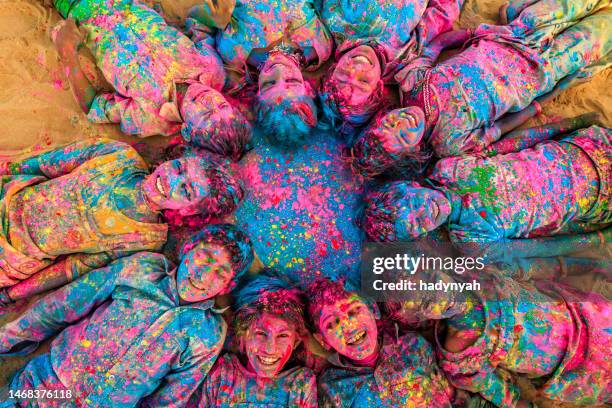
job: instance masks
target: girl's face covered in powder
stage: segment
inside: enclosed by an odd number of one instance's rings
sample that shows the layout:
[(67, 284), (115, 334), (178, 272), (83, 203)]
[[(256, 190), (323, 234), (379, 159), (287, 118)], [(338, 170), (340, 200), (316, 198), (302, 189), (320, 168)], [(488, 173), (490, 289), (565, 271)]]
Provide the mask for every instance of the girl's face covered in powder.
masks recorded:
[(264, 313), (253, 320), (241, 341), (248, 360), (249, 368), (255, 372), (259, 377), (269, 378), (273, 378), (281, 371), (300, 341), (299, 336), (294, 325), (286, 320), (274, 315), (268, 313)]
[(188, 302), (197, 302), (212, 298), (220, 294), (224, 294), (230, 288), (234, 273), (232, 269), (231, 261), (229, 252), (222, 246), (217, 244), (200, 245), (188, 252), (182, 260), (177, 271), (177, 286), (180, 298)]
[(330, 80), (334, 82), (339, 91), (350, 106), (358, 106), (365, 103), (375, 91), (381, 78), (381, 66), (375, 51), (370, 47), (366, 45), (362, 45), (352, 49), (341, 56), (337, 63), (334, 71), (331, 76)]
[(186, 216), (198, 213), (198, 205), (210, 192), (210, 183), (200, 158), (186, 157), (162, 163), (153, 173), (147, 176), (143, 184), (143, 192), (150, 205), (157, 209), (182, 210)]
[(297, 62), (289, 56), (281, 52), (276, 52), (271, 54), (264, 64), (259, 74), (258, 84), (259, 86), (259, 99), (263, 101), (269, 101), (277, 99), (291, 99), (306, 95), (309, 93), (299, 66)]
[(318, 323), (318, 328), (322, 341), (342, 355), (354, 361), (362, 361), (372, 357), (377, 350), (378, 332), (375, 316), (365, 303), (352, 295), (350, 298), (338, 300), (333, 306), (323, 308)]
[(396, 233), (399, 240), (410, 240), (424, 235), (436, 229), (447, 221), (451, 211), (450, 203), (444, 194), (440, 191), (432, 189), (431, 188), (410, 188), (405, 196), (397, 204), (399, 208), (395, 222)]

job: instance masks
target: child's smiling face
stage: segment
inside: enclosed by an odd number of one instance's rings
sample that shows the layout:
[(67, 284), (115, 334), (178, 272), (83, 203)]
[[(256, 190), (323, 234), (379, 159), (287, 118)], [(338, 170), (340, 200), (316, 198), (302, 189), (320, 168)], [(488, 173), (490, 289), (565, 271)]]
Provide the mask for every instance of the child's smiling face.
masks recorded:
[(375, 316), (365, 303), (355, 296), (349, 298), (337, 300), (332, 306), (323, 308), (317, 324), (322, 340), (340, 354), (352, 360), (358, 361), (365, 360), (373, 356), (377, 349), (378, 333)]
[(294, 325), (286, 320), (274, 315), (267, 313), (263, 313), (252, 321), (242, 340), (243, 350), (247, 357), (250, 369), (254, 371), (259, 377), (268, 378), (273, 378), (282, 370), (300, 341), (297, 331)]
[(226, 293), (230, 287), (235, 274), (231, 264), (230, 254), (223, 246), (215, 244), (207, 244), (198, 246), (187, 253), (182, 260), (177, 270), (177, 286), (180, 298), (187, 302), (197, 302), (212, 298), (218, 295)]

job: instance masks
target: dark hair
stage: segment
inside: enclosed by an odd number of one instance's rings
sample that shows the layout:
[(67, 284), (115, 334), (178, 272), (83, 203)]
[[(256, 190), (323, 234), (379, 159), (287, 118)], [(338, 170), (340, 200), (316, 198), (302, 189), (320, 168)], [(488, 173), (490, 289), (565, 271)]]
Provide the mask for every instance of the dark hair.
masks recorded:
[[(186, 217), (176, 210), (163, 210), (164, 217), (171, 226), (176, 227), (190, 225), (195, 227), (201, 226), (215, 218), (221, 218), (233, 212), (236, 208), (244, 196), (244, 191), (242, 182), (238, 179), (227, 169), (222, 160), (213, 159), (212, 157), (202, 157), (198, 155), (203, 172), (209, 180), (210, 184), (210, 194), (202, 199), (198, 204), (199, 211), (197, 215)], [(183, 157), (192, 157), (196, 154), (192, 152)]]
[(334, 305), (337, 301), (350, 298), (353, 294), (345, 288), (345, 282), (342, 280), (332, 280), (326, 277), (316, 279), (307, 286), (306, 291), (308, 302), (308, 313), (314, 329), (317, 330), (317, 324), (321, 313), (324, 308)]
[(267, 270), (245, 281), (235, 293), (234, 302), (234, 326), (237, 336), (243, 335), (248, 329), (253, 320), (264, 313), (268, 313), (292, 323), (300, 336), (305, 335), (306, 331), (304, 316), (304, 305), (303, 294), (297, 289), (290, 286), (287, 282), (275, 275), (275, 271)]
[(388, 242), (397, 241), (397, 236), (395, 224), (400, 207), (399, 203), (405, 196), (408, 190), (413, 184), (400, 181), (390, 183), (378, 189), (372, 191), (367, 194), (364, 201), (364, 208), (360, 225), (370, 240), (377, 242)]
[(235, 161), (239, 160), (247, 149), (251, 139), (252, 130), (248, 121), (244, 115), (236, 110), (235, 113), (229, 117), (222, 118), (213, 126), (205, 128), (199, 128), (195, 129), (192, 125), (185, 122), (181, 130), (181, 134), (191, 145), (202, 148), (229, 158)]
[(193, 236), (184, 243), (181, 250), (181, 259), (193, 249), (210, 244), (219, 245), (229, 252), (232, 269), (234, 272), (234, 282), (237, 282), (245, 275), (254, 259), (254, 255), (252, 245), (248, 236), (234, 225), (228, 224), (213, 224), (205, 227), (198, 233)]

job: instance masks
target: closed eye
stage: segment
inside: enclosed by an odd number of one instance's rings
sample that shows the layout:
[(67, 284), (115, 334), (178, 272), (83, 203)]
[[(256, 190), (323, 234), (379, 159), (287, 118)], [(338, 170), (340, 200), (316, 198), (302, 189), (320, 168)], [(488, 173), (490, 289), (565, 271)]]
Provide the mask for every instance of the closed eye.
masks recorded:
[(188, 189), (186, 184), (182, 184), (182, 190), (185, 197), (190, 201), (192, 196)]

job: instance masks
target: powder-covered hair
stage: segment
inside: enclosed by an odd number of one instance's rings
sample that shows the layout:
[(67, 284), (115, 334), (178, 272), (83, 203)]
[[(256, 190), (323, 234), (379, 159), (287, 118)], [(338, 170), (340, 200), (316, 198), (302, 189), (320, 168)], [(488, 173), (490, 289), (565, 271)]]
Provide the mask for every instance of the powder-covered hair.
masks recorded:
[(328, 69), (321, 82), (319, 93), (319, 98), (321, 106), (321, 115), (324, 126), (336, 131), (345, 137), (350, 143), (359, 131), (380, 111), (385, 109), (387, 105), (386, 99), (384, 95), (384, 85), (381, 79), (375, 90), (365, 102), (359, 106), (350, 106), (349, 100), (339, 89), (337, 84), (333, 79), (333, 74), (338, 63), (334, 63)]
[[(202, 225), (214, 218), (221, 218), (233, 212), (244, 197), (244, 191), (242, 183), (233, 173), (230, 169), (219, 160), (214, 160), (210, 157), (199, 157), (200, 162), (203, 172), (209, 180), (209, 194), (201, 199), (197, 206), (198, 212), (196, 216), (190, 216), (186, 217), (176, 210), (164, 210), (163, 214), (168, 223), (175, 227), (190, 224), (196, 218)], [(183, 218), (190, 221), (185, 223)], [(196, 155), (192, 153), (189, 155)]]
[(210, 122), (208, 127), (195, 127), (190, 123), (184, 122), (181, 129), (181, 134), (188, 143), (196, 147), (203, 148), (217, 154), (230, 158), (231, 160), (238, 161), (246, 151), (251, 140), (252, 130), (251, 126), (244, 115), (234, 108), (234, 113), (228, 117), (224, 117), (215, 122)]
[(305, 305), (302, 292), (291, 286), (285, 281), (277, 276), (274, 271), (266, 270), (245, 281), (234, 294), (234, 326), (237, 336), (244, 335), (253, 321), (264, 313), (268, 313), (293, 324), (300, 336), (306, 335), (306, 329), (304, 317)]
[(201, 231), (194, 235), (183, 244), (181, 251), (181, 259), (190, 251), (208, 245), (217, 245), (221, 246), (229, 253), (232, 270), (234, 273), (234, 282), (238, 282), (247, 272), (254, 259), (253, 247), (249, 238), (246, 234), (235, 226), (230, 224), (212, 224), (204, 227)]
[(382, 142), (382, 132), (384, 131), (381, 125), (387, 113), (380, 113), (366, 129), (361, 134), (351, 148), (345, 150), (345, 156), (349, 161), (351, 168), (357, 173), (369, 177), (373, 177), (389, 171), (392, 167), (396, 169), (396, 172), (405, 176), (409, 174), (415, 177), (423, 173), (432, 155), (430, 150), (425, 143), (420, 143), (416, 146), (414, 151), (408, 152), (401, 158), (396, 157), (385, 149)]
[(393, 242), (398, 240), (395, 224), (402, 201), (409, 195), (413, 187), (419, 186), (415, 183), (411, 183), (397, 180), (367, 194), (364, 201), (364, 207), (360, 225), (370, 240), (377, 242)]
[(348, 299), (356, 295), (346, 289), (344, 280), (334, 280), (324, 277), (316, 279), (308, 285), (305, 291), (308, 299), (308, 313), (314, 329), (318, 331), (317, 324), (319, 320), (322, 310), (333, 305), (340, 300)]
[(275, 98), (272, 100), (264, 100), (257, 96), (255, 107), (255, 113), (257, 122), (264, 135), (273, 141), (284, 145), (293, 146), (304, 143), (307, 139), (312, 129), (317, 126), (317, 108), (314, 99), (313, 93), (309, 83), (305, 81), (304, 83), (307, 88), (307, 94), (292, 98)]

